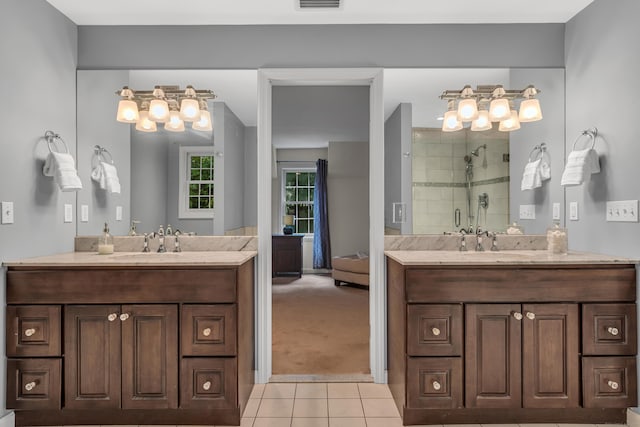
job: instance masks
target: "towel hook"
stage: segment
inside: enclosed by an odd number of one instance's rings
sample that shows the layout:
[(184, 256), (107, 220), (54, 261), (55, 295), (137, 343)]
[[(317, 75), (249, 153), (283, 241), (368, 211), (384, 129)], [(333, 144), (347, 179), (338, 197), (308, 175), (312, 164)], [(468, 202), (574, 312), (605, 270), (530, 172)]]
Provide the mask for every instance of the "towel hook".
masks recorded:
[(56, 141), (61, 141), (65, 149), (65, 153), (69, 153), (68, 147), (66, 143), (59, 134), (54, 133), (53, 131), (47, 130), (44, 136), (47, 142), (48, 148), (51, 153), (56, 152), (60, 152), (57, 150), (58, 146), (56, 145)]
[(547, 146), (544, 142), (539, 145), (534, 146), (530, 153), (529, 152), (528, 161), (531, 162), (532, 160), (532, 155), (537, 152), (534, 159), (535, 160), (539, 159), (537, 158), (542, 158), (547, 151)]
[(95, 145), (94, 148), (94, 154), (98, 159), (98, 161), (103, 161), (107, 162), (107, 160), (104, 154), (108, 154), (110, 160), (108, 160), (109, 163), (114, 164), (114, 162), (112, 154), (106, 148), (102, 147), (99, 145)]
[(585, 130), (584, 129), (574, 142), (572, 149), (572, 151), (575, 150), (576, 143), (584, 136), (588, 136), (591, 140), (592, 141), (591, 148), (592, 150), (595, 146), (596, 138), (598, 135), (598, 129), (595, 127)]

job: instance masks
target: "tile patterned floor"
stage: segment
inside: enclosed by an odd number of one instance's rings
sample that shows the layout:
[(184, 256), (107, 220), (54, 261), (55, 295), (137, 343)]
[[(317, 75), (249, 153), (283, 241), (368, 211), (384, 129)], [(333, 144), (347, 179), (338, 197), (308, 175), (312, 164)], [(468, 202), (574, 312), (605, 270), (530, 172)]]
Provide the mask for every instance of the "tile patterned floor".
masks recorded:
[[(402, 422), (387, 385), (367, 383), (272, 383), (270, 384), (257, 384), (254, 388), (242, 418), (241, 427), (402, 427)], [(465, 425), (447, 425), (447, 427), (623, 427), (626, 425), (556, 424), (492, 424), (488, 425), (469, 424)], [(129, 427), (157, 427), (155, 426), (125, 426)], [(181, 426), (161, 426), (165, 427), (183, 427)], [(228, 427), (217, 425), (213, 427)], [(435, 425), (430, 427), (445, 427)]]

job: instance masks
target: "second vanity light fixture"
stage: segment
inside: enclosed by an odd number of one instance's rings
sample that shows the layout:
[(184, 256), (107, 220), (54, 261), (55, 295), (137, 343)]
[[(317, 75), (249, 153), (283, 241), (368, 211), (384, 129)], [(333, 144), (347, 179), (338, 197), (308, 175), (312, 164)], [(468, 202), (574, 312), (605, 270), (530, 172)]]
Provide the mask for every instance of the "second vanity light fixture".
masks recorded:
[[(463, 129), (463, 122), (471, 122), (471, 131), (482, 131), (492, 129), (492, 122), (499, 122), (499, 130), (507, 132), (519, 129), (521, 123), (537, 121), (542, 119), (542, 115), (539, 100), (534, 97), (541, 92), (532, 85), (520, 90), (505, 90), (502, 85), (488, 85), (478, 86), (475, 91), (468, 85), (461, 90), (445, 90), (439, 98), (448, 101), (448, 108), (443, 120), (442, 131), (447, 132), (453, 132)], [(515, 109), (515, 100), (520, 100), (519, 111)]]
[(135, 91), (125, 86), (115, 94), (121, 97), (118, 106), (116, 121), (127, 123), (135, 123), (136, 130), (144, 132), (157, 132), (157, 123), (163, 123), (165, 131), (180, 132), (185, 130), (185, 122), (191, 122), (193, 130), (206, 131), (212, 131), (212, 125), (211, 113), (207, 110), (207, 100), (217, 98), (211, 90), (196, 90), (190, 85), (183, 91), (177, 86), (155, 86), (154, 90)]

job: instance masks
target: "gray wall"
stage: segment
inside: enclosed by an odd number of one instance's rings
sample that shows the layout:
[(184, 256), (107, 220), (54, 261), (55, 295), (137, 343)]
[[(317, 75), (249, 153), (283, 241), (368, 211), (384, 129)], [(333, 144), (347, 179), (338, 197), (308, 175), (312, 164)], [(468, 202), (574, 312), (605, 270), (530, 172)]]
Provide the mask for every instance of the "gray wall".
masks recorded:
[[(404, 157), (402, 153), (411, 153), (412, 141), (412, 106), (408, 103), (401, 103), (385, 122), (385, 228), (395, 229), (399, 234), (411, 234), (413, 221), (412, 194), (412, 166), (411, 157)], [(393, 203), (405, 202), (406, 223), (393, 223)]]
[[(77, 60), (77, 31), (75, 25), (44, 1), (5, 0), (0, 3), (0, 80), (0, 89), (4, 96), (0, 109), (0, 115), (3, 119), (0, 143), (0, 200), (14, 202), (15, 223), (0, 225), (0, 261), (4, 262), (22, 258), (71, 251), (76, 230), (75, 217), (73, 223), (63, 223), (63, 204), (75, 204), (76, 193), (62, 193), (50, 178), (42, 176), (42, 167), (48, 151), (42, 137), (46, 130), (56, 131), (64, 138), (72, 154), (76, 154), (75, 75)], [(0, 274), (0, 342), (5, 342), (5, 277)], [(6, 370), (4, 361), (0, 367), (0, 417), (5, 413), (5, 401)], [(19, 105), (26, 113), (17, 115), (13, 105)], [(1, 359), (5, 359), (5, 349), (3, 344)], [(83, 186), (90, 185), (85, 179)]]
[[(543, 120), (537, 122), (523, 123), (520, 129), (509, 134), (510, 166), (510, 214), (511, 222), (517, 221), (523, 226), (526, 234), (538, 234), (545, 233), (547, 228), (553, 225), (552, 203), (561, 203), (561, 225), (564, 225), (564, 188), (559, 184), (564, 168), (565, 104), (564, 69), (511, 69), (510, 74), (510, 85), (514, 88), (524, 88), (531, 84), (542, 91), (538, 96), (542, 107)], [(521, 191), (521, 181), (525, 165), (533, 147), (543, 142), (547, 144), (547, 152), (551, 160), (551, 178), (542, 183), (542, 187), (532, 190)], [(519, 206), (523, 204), (534, 204), (536, 208), (536, 220), (519, 220)]]
[[(115, 119), (119, 98), (114, 93), (117, 89), (129, 84), (129, 71), (88, 71), (80, 70), (77, 74), (77, 167), (84, 188), (78, 192), (76, 211), (78, 235), (99, 235), (105, 222), (109, 223), (111, 233), (115, 235), (124, 235), (128, 232), (130, 224), (131, 172), (130, 164), (131, 154), (130, 134), (132, 125), (118, 122)], [(113, 194), (101, 189), (90, 177), (92, 166), (98, 164), (93, 150), (95, 145), (99, 145), (109, 150), (116, 166), (121, 187), (121, 194)], [(89, 206), (89, 222), (80, 222), (82, 204)], [(123, 206), (123, 221), (116, 221), (116, 206)]]
[(579, 221), (568, 221), (570, 248), (638, 258), (640, 254), (640, 223), (606, 223), (605, 218), (605, 205), (607, 200), (639, 199), (638, 182), (638, 161), (640, 157), (637, 124), (633, 115), (637, 110), (638, 104), (636, 87), (640, 73), (640, 59), (637, 54), (637, 42), (640, 38), (640, 27), (637, 22), (640, 11), (640, 3), (636, 0), (621, 0), (615, 1), (597, 0), (566, 24), (566, 77), (567, 99), (566, 136), (567, 154), (582, 130), (596, 126), (601, 134), (595, 146), (600, 156), (601, 172), (593, 177), (590, 183), (575, 187), (568, 187), (566, 191), (566, 212), (571, 201), (579, 202)]
[[(220, 68), (224, 69), (274, 67), (359, 67), (367, 66), (406, 67), (560, 67), (564, 65), (564, 24), (490, 24), (486, 25), (309, 25), (241, 26), (129, 26), (79, 26), (79, 66), (84, 69), (99, 68)], [(215, 52), (209, 56), (201, 52)]]
[(243, 192), (245, 188), (244, 182), (245, 176), (245, 126), (231, 110), (225, 104), (224, 107), (224, 176), (225, 174), (224, 183), (224, 231), (231, 230), (245, 226), (244, 217), (244, 196)]
[(245, 150), (244, 155), (245, 159), (244, 166), (245, 171), (244, 180), (244, 224), (248, 227), (257, 227), (257, 126), (245, 127)]

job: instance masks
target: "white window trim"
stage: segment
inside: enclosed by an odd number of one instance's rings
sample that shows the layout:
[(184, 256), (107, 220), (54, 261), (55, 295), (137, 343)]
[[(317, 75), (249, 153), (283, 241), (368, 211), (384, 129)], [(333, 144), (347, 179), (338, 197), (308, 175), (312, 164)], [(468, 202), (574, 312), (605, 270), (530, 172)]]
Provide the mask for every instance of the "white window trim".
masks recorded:
[[(286, 198), (286, 172), (317, 172), (317, 168), (303, 167), (288, 167), (281, 169), (281, 193), (280, 216), (280, 228), (284, 228), (284, 225), (282, 221), (285, 214)], [(304, 237), (309, 236), (313, 237), (314, 233), (313, 232), (309, 233), (303, 233)], [(313, 203), (315, 207), (315, 199)], [(298, 219), (296, 218), (294, 221)], [(315, 189), (315, 182), (314, 187)]]
[[(189, 155), (197, 155), (214, 156), (215, 152), (213, 147), (199, 146), (179, 146), (179, 188), (178, 215), (180, 219), (210, 219), (214, 218), (215, 209), (202, 209), (194, 210), (188, 208), (188, 194), (189, 196), (187, 173), (189, 169)], [(216, 200), (216, 192), (214, 188), (214, 200)], [(218, 165), (214, 164), (214, 171)], [(213, 181), (215, 187), (215, 174)]]

